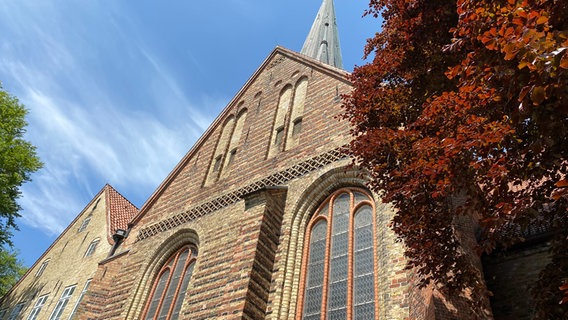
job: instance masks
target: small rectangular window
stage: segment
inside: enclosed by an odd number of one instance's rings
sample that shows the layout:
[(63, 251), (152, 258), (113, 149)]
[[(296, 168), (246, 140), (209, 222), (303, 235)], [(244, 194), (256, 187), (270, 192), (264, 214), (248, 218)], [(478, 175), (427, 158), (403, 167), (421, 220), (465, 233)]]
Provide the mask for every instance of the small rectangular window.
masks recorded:
[(73, 286), (66, 287), (63, 292), (52, 313), (49, 319), (50, 320), (59, 320), (66, 306), (76, 287), (76, 285), (71, 285)]
[(276, 129), (275, 145), (278, 146), (280, 146), (282, 144), (284, 133), (284, 127), (280, 127)]
[(214, 166), (213, 169), (214, 172), (218, 172), (220, 169), (221, 164), (222, 160), (222, 155), (219, 155), (215, 160)]
[(97, 240), (93, 240), (90, 244), (85, 254), (85, 257), (91, 256), (94, 253), (99, 242), (98, 238)]
[(41, 276), (44, 271), (46, 268), (49, 262), (49, 260), (47, 260), (43, 262), (40, 266), (37, 272), (36, 273), (36, 277), (37, 277)]
[(92, 217), (92, 215), (88, 215), (83, 221), (81, 225), (78, 230), (78, 234), (79, 233), (85, 230), (88, 225), (89, 224)]
[(228, 162), (228, 166), (229, 166), (233, 163), (235, 155), (236, 155), (237, 150), (236, 148), (232, 150), (231, 149), (229, 156)]
[(23, 303), (18, 303), (14, 308), (10, 314), (8, 320), (14, 320), (19, 319), (19, 316), (25, 304), (25, 303), (21, 302)]
[(27, 319), (28, 320), (35, 320), (40, 312), (48, 297), (48, 295), (44, 295), (44, 296), (39, 297), (30, 314)]
[(302, 127), (302, 118), (297, 118), (299, 119), (294, 120), (293, 125), (292, 136), (296, 137), (301, 131)]

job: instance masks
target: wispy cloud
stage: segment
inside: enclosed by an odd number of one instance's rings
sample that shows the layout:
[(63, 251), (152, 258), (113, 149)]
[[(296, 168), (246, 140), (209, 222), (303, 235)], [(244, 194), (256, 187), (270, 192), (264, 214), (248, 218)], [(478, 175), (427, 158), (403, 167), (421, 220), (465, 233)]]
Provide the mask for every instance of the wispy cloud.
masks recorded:
[[(31, 7), (23, 5), (10, 11), (10, 20), (19, 22), (7, 27), (13, 35), (25, 35), (25, 43), (0, 42), (0, 76), (11, 91), (30, 109), (28, 137), (38, 148), (38, 153), (46, 167), (34, 175), (34, 181), (24, 187), (21, 204), (24, 209), (22, 221), (49, 234), (58, 234), (107, 181), (128, 197), (132, 193), (138, 205), (151, 193), (213, 119), (212, 115), (205, 112), (188, 97), (187, 89), (182, 87), (168, 64), (140, 41), (133, 41), (125, 44), (130, 59), (136, 59), (137, 70), (131, 70), (127, 81), (137, 82), (137, 78), (150, 79), (147, 88), (140, 88), (139, 97), (132, 97), (132, 105), (126, 104), (130, 97), (120, 97), (120, 92), (108, 91), (113, 78), (100, 78), (100, 71), (84, 63), (85, 59), (98, 52), (85, 52), (93, 46), (77, 44), (86, 41), (85, 36), (71, 30), (63, 35), (56, 32), (71, 26), (62, 25), (55, 14), (51, 21)], [(116, 37), (115, 42), (125, 42), (126, 35), (117, 33), (108, 37)], [(211, 97), (218, 106), (229, 99)], [(109, 28), (117, 28), (118, 21), (114, 21)], [(135, 104), (144, 100), (144, 109)], [(20, 55), (27, 49), (34, 49), (28, 54)], [(105, 47), (96, 47), (103, 52)]]

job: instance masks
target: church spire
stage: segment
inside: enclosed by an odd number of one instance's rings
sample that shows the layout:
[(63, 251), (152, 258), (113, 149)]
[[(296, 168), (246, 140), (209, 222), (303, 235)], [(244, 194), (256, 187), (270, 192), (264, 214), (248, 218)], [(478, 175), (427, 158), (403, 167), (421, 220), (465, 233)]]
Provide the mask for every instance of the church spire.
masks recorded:
[(340, 68), (342, 68), (342, 60), (338, 33), (333, 0), (323, 0), (322, 4), (308, 36), (305, 41), (301, 53), (309, 56), (327, 64)]

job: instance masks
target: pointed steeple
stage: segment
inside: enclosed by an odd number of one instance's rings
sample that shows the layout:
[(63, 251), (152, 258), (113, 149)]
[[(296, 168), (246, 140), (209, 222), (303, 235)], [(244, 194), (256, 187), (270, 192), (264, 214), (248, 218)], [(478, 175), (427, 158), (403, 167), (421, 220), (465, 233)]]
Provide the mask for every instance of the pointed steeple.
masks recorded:
[(333, 0), (323, 0), (323, 1), (309, 34), (304, 43), (301, 53), (309, 56), (327, 64), (340, 68), (342, 68), (342, 59), (334, 7)]

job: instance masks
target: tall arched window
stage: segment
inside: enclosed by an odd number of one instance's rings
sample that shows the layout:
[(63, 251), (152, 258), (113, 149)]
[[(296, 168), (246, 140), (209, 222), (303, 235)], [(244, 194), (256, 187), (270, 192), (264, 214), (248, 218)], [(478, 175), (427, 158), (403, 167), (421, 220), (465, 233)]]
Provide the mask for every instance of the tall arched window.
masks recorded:
[(178, 319), (182, 305), (194, 267), (197, 255), (197, 248), (191, 245), (187, 245), (176, 252), (165, 264), (158, 273), (151, 292), (143, 319), (152, 320)]
[(377, 275), (375, 210), (373, 200), (366, 191), (359, 189), (342, 189), (332, 194), (319, 208), (309, 222), (307, 227), (302, 272), (302, 287), (300, 293), (298, 308), (298, 318), (307, 320), (324, 319), (378, 319), (378, 310)]

